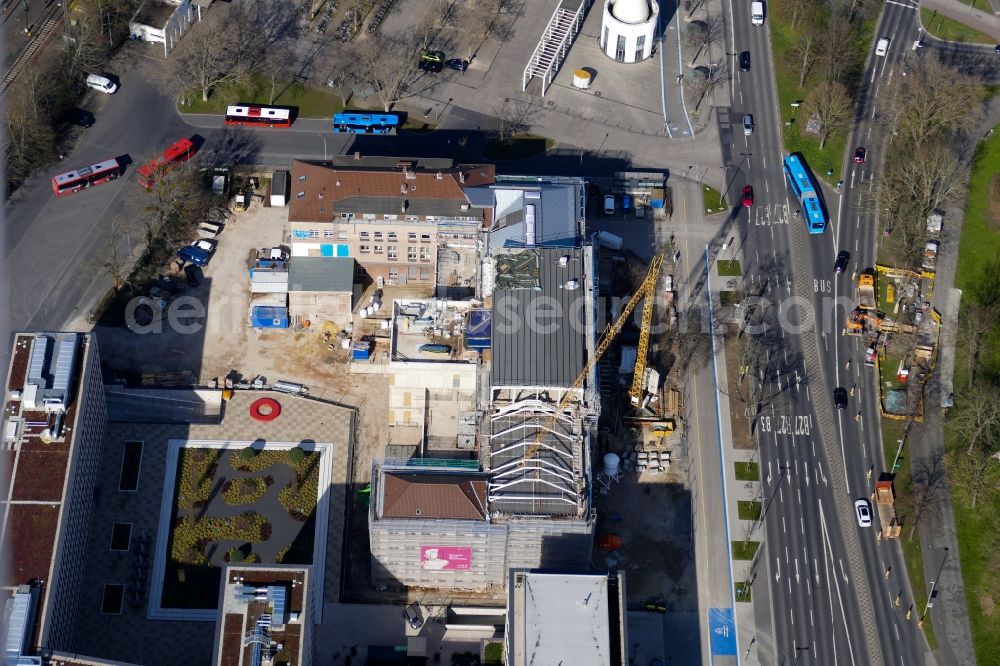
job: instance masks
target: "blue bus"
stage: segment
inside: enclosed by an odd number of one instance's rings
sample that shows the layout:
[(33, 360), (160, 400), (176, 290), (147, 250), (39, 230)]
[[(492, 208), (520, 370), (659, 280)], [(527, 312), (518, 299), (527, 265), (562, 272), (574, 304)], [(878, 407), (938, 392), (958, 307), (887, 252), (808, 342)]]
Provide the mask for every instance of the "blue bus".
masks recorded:
[(826, 227), (827, 219), (819, 195), (818, 189), (801, 155), (797, 154), (790, 154), (783, 160), (783, 166), (787, 181), (800, 205), (806, 224), (807, 231), (811, 234), (822, 234)]
[(333, 133), (340, 133), (369, 134), (385, 135), (394, 133), (402, 123), (400, 114), (391, 113), (383, 114), (353, 111), (340, 112), (333, 115)]

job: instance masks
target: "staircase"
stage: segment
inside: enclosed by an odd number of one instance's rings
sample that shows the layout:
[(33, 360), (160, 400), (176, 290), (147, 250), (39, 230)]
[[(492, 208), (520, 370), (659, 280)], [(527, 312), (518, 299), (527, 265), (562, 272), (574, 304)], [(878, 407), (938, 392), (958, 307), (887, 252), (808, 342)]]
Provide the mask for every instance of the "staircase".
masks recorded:
[(530, 81), (536, 77), (541, 79), (543, 97), (562, 63), (583, 23), (586, 12), (590, 5), (590, 0), (584, 0), (575, 11), (566, 9), (562, 2), (557, 6), (530, 59), (524, 70), (522, 81), (522, 92), (526, 89)]

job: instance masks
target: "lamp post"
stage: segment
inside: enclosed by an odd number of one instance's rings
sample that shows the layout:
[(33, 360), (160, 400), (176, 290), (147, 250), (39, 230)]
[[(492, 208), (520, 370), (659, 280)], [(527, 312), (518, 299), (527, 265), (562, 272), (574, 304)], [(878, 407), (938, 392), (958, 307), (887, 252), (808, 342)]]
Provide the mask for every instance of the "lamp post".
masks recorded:
[(940, 565), (938, 574), (934, 580), (932, 580), (925, 607), (918, 622), (918, 626), (922, 626), (923, 621), (930, 607), (933, 607), (933, 599), (935, 592), (937, 580), (939, 579), (949, 555), (949, 548), (944, 546), (944, 556)]

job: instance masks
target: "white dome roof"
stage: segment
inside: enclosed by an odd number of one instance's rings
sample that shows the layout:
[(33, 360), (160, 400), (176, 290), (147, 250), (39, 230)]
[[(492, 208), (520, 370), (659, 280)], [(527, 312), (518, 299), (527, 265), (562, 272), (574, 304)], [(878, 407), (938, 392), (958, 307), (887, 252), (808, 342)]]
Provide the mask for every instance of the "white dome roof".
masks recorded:
[(651, 11), (648, 0), (615, 0), (612, 7), (612, 13), (620, 22), (636, 24), (647, 21), (651, 15)]

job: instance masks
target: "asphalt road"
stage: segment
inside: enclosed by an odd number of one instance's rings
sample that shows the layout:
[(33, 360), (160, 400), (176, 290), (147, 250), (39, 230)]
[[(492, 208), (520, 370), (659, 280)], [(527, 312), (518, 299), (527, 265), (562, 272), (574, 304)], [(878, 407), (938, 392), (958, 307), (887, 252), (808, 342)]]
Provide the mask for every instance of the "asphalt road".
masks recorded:
[[(744, 182), (753, 186), (755, 203), (737, 214), (746, 224), (742, 248), (751, 292), (764, 300), (754, 308), (754, 324), (766, 327), (771, 351), (763, 376), (756, 379), (770, 385), (757, 428), (765, 506), (766, 541), (763, 560), (767, 575), (756, 581), (754, 598), (770, 601), (757, 606), (758, 634), (769, 625), (774, 633), (761, 645), (770, 645), (773, 655), (760, 654), (762, 663), (898, 663), (903, 657), (885, 609), (872, 600), (884, 600), (886, 583), (874, 547), (874, 529), (857, 527), (853, 507), (854, 494), (868, 495), (858, 483), (851, 488), (845, 473), (845, 458), (850, 456), (849, 473), (862, 469), (857, 434), (847, 434), (845, 448), (840, 448), (843, 417), (832, 405), (832, 389), (837, 381), (839, 329), (830, 313), (835, 284), (832, 266), (837, 246), (834, 229), (815, 236), (807, 234), (796, 203), (787, 193), (781, 162), (784, 152), (779, 124), (768, 30), (751, 25), (746, 7), (739, 3), (730, 15), (733, 37), (729, 50), (737, 71), (739, 52), (751, 51), (751, 71), (738, 71), (733, 84), (733, 113), (721, 128), (724, 153), (728, 166), (730, 199), (737, 201)], [(744, 113), (753, 113), (756, 125), (752, 136), (745, 136), (740, 122)], [(847, 419), (856, 430), (865, 423)], [(920, 663), (907, 657), (905, 663)]]

